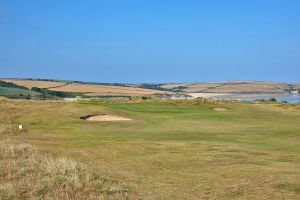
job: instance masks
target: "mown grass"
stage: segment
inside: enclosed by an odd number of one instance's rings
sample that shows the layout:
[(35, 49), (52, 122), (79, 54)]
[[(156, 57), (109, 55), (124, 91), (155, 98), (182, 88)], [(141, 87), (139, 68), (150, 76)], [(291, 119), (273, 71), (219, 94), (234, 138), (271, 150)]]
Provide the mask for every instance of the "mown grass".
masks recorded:
[[(32, 144), (43, 150), (58, 154), (62, 153), (86, 164), (93, 169), (129, 185), (133, 188), (136, 194), (130, 198), (153, 199), (299, 199), (298, 189), (300, 185), (300, 109), (299, 105), (275, 103), (270, 104), (260, 103), (206, 104), (189, 105), (181, 102), (180, 105), (160, 102), (118, 103), (71, 103), (43, 101), (6, 101), (1, 103), (3, 113), (9, 113), (12, 124), (24, 123), (26, 131), (21, 137), (22, 141)], [(80, 120), (80, 116), (99, 112), (122, 115), (134, 120), (126, 122), (95, 122)], [(213, 111), (217, 107), (227, 108), (223, 111)], [(2, 118), (7, 117), (2, 114)]]
[(10, 112), (6, 112), (7, 117), (1, 112), (0, 141), (0, 199), (73, 199), (128, 199), (128, 188), (104, 176), (100, 173), (96, 173), (88, 168), (84, 165), (64, 156), (55, 156), (41, 151), (31, 145), (22, 142), (22, 136), (26, 131), (19, 131), (14, 124), (11, 124)]

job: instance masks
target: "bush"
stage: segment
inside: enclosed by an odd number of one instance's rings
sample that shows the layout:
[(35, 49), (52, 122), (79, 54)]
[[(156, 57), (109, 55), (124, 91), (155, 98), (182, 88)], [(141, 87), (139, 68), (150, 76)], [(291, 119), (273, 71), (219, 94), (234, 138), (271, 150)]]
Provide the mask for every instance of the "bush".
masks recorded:
[(140, 88), (149, 89), (155, 90), (166, 91), (172, 91), (172, 89), (163, 88), (162, 89), (161, 84), (142, 84), (139, 86)]
[(253, 101), (260, 102), (266, 102), (268, 100), (264, 99), (257, 99)]
[(31, 99), (31, 95), (29, 94), (7, 94), (5, 95), (2, 96), (9, 98), (10, 99)]
[(32, 91), (40, 93), (42, 98), (47, 98), (45, 99), (50, 98), (56, 97), (63, 98), (67, 98), (80, 96), (84, 95), (82, 93), (66, 92), (58, 91), (54, 91), (41, 88), (36, 87), (32, 87), (31, 89)]
[(270, 98), (269, 101), (272, 102), (276, 102), (278, 101), (274, 98)]
[(28, 90), (29, 89), (23, 86), (20, 86), (10, 82), (5, 82), (0, 80), (0, 87), (6, 87), (15, 88)]

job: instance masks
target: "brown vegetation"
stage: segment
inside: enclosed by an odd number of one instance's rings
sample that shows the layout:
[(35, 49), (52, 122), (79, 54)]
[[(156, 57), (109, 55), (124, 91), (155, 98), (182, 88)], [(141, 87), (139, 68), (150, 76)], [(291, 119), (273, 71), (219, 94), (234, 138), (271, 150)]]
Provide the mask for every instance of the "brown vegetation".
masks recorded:
[[(171, 84), (167, 84), (162, 87), (167, 88), (172, 88), (180, 86), (188, 87), (183, 91), (190, 93), (197, 93), (201, 92), (212, 93), (280, 93), (284, 92), (284, 90), (289, 88), (291, 86), (285, 83), (269, 82), (246, 81), (231, 81), (229, 82), (207, 82), (193, 83)], [(297, 87), (297, 83), (292, 86)]]
[(221, 85), (221, 86), (205, 90), (205, 92), (220, 93), (218, 92), (229, 93), (274, 93), (280, 93), (284, 90), (282, 85), (272, 83), (264, 82), (251, 82), (247, 83), (241, 83), (227, 84)]
[(164, 94), (167, 92), (161, 91), (148, 89), (138, 88), (128, 87), (116, 86), (96, 85), (74, 83), (72, 84), (71, 84), (56, 88), (51, 90), (57, 91), (70, 92), (75, 92), (86, 93), (87, 96), (94, 96), (113, 95), (117, 95), (130, 96), (135, 95), (133, 96), (143, 95), (160, 94)]
[(125, 199), (126, 195), (126, 189), (102, 176), (90, 173), (84, 166), (72, 160), (62, 157), (55, 158), (40, 152), (35, 148), (30, 145), (18, 143), (13, 143), (7, 140), (0, 142), (0, 168), (1, 170), (0, 199)]
[(49, 81), (31, 80), (27, 80), (9, 79), (0, 79), (3, 81), (7, 82), (11, 82), (17, 85), (23, 86), (28, 88), (31, 89), (32, 87), (45, 88), (49, 88), (61, 86), (67, 84), (63, 82)]

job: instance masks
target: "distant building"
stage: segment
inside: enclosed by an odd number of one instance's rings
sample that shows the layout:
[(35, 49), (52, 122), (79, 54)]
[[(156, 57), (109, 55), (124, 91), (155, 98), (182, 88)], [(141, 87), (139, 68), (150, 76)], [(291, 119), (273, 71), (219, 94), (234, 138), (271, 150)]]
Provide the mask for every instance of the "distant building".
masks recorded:
[(81, 101), (79, 100), (83, 100), (83, 97), (79, 96), (76, 96), (76, 100)]
[(299, 91), (297, 90), (293, 90), (289, 92), (292, 94), (299, 94)]

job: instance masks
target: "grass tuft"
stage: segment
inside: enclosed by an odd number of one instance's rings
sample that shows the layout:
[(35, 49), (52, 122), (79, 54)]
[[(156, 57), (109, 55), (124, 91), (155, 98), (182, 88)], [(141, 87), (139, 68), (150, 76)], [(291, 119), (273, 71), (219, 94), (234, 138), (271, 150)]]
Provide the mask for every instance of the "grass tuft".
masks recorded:
[(121, 185), (98, 174), (93, 173), (87, 169), (84, 165), (78, 163), (65, 157), (54, 157), (39, 151), (34, 147), (30, 145), (5, 140), (0, 142), (0, 199), (127, 199), (128, 188)]

